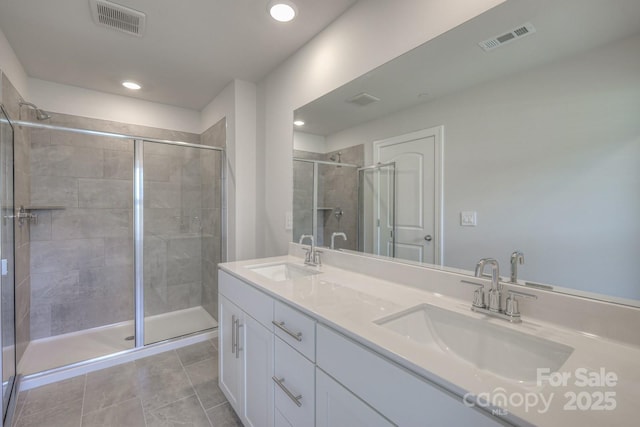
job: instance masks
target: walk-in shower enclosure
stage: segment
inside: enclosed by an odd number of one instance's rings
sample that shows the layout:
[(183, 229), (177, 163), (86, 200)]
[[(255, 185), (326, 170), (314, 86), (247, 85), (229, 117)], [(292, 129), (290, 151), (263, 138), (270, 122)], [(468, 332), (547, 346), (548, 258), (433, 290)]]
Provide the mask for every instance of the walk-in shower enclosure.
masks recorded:
[[(330, 246), (332, 233), (342, 232), (346, 234), (347, 240), (340, 240), (339, 248), (356, 250), (357, 240), (357, 218), (358, 204), (357, 169), (358, 165), (349, 163), (343, 163), (298, 157), (294, 157), (293, 164), (293, 241), (298, 242), (301, 235), (313, 235), (317, 246)], [(301, 155), (305, 152), (297, 152), (295, 154)], [(315, 153), (309, 153), (316, 158)]]
[[(347, 239), (336, 239), (335, 249), (345, 249), (392, 257), (396, 255), (396, 170), (394, 162), (361, 167), (357, 164), (331, 161), (331, 154), (320, 154), (294, 150), (293, 167), (293, 241), (297, 243), (302, 235), (313, 235), (316, 245), (329, 247), (332, 240), (331, 236), (336, 233), (346, 233)], [(356, 161), (363, 161), (363, 146), (358, 146), (340, 151)]]
[[(29, 278), (28, 298), (18, 298), (15, 310), (5, 309), (5, 279), (3, 275), (3, 345), (16, 338), (4, 330), (15, 323), (5, 321), (4, 316), (26, 318), (19, 326), (28, 338), (13, 355), (14, 370), (2, 370), (7, 373), (30, 375), (217, 327), (217, 264), (225, 259), (224, 225), (225, 125), (224, 119), (200, 135), (52, 113), (50, 119), (36, 121), (33, 113), (18, 109), (18, 114), (10, 115), (13, 127), (22, 131), (21, 165), (16, 165), (5, 150), (4, 135), (11, 130), (8, 118), (3, 121), (2, 170), (2, 213), (16, 224), (2, 228), (3, 257), (13, 262), (5, 253), (5, 237), (13, 249), (15, 239), (4, 229), (26, 236), (27, 251), (16, 253), (16, 268)], [(20, 174), (16, 182), (16, 204), (9, 200), (8, 178), (15, 170)]]

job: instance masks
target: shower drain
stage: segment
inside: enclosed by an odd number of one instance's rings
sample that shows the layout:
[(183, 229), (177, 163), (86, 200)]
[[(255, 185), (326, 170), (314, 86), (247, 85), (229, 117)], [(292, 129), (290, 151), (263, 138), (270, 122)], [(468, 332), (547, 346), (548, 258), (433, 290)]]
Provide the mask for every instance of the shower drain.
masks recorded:
[(125, 339), (125, 341), (129, 341), (134, 340), (134, 336), (132, 334), (131, 336), (127, 336)]

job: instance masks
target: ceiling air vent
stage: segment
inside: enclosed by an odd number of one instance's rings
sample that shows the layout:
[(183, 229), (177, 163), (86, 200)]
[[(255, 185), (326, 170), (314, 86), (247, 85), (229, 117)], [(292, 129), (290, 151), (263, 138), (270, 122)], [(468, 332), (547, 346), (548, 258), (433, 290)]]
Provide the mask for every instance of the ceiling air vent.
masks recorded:
[(380, 98), (378, 98), (365, 92), (358, 94), (346, 100), (346, 102), (352, 103), (360, 106), (364, 106), (374, 102), (380, 101)]
[(140, 37), (144, 35), (146, 19), (146, 14), (109, 1), (103, 0), (89, 0), (92, 16), (95, 23), (101, 26), (109, 28), (132, 35)]
[(512, 30), (505, 33), (479, 43), (480, 47), (481, 47), (486, 51), (490, 51), (494, 49), (509, 43), (516, 40), (532, 34), (536, 32), (536, 30), (531, 23), (526, 23)]

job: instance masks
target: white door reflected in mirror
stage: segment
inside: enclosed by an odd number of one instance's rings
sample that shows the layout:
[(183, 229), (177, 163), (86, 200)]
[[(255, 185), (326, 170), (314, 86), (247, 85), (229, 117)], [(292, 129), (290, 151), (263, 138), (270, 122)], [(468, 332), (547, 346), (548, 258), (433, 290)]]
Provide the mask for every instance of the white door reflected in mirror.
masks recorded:
[[(440, 224), (440, 173), (442, 138), (442, 130), (440, 126), (374, 142), (374, 160), (382, 163), (395, 162), (396, 170), (395, 236), (393, 240), (395, 257), (408, 260), (436, 264), (441, 264), (440, 241), (437, 237), (441, 235)], [(379, 233), (384, 237), (395, 233), (389, 227), (387, 211), (381, 210)], [(381, 206), (392, 205), (383, 197), (389, 192), (382, 192)], [(428, 240), (424, 236), (431, 236)]]

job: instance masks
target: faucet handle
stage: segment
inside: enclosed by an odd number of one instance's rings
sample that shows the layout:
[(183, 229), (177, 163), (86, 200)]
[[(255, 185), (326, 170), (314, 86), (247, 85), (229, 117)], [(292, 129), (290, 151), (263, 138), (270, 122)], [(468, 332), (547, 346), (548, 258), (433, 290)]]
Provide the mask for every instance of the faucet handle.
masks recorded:
[(313, 263), (317, 265), (317, 266), (321, 266), (322, 264), (321, 259), (321, 255), (323, 252), (323, 251), (316, 249), (314, 255), (313, 253), (314, 260), (313, 258)]
[(308, 263), (312, 261), (311, 259), (312, 255), (312, 251), (311, 247), (306, 247), (302, 249), (305, 251), (305, 263)]
[(472, 285), (479, 287), (474, 292), (472, 306), (478, 308), (486, 308), (485, 299), (484, 284), (465, 280), (461, 280), (461, 283)]
[(508, 290), (509, 295), (507, 299), (506, 298), (506, 303), (505, 314), (512, 317), (520, 317), (520, 314), (518, 304), (518, 300), (515, 298), (521, 297), (529, 299), (537, 299), (538, 296), (524, 292), (512, 290)]

